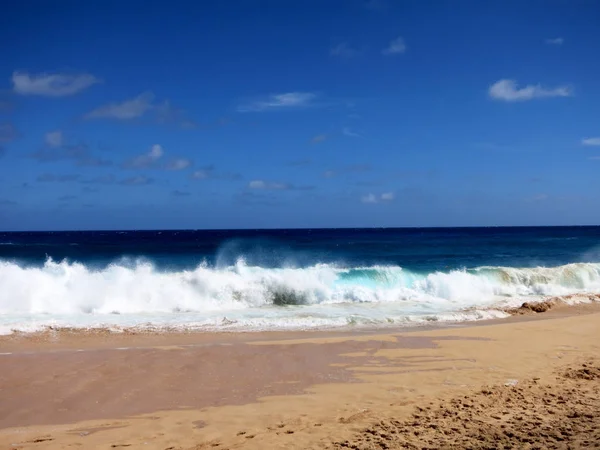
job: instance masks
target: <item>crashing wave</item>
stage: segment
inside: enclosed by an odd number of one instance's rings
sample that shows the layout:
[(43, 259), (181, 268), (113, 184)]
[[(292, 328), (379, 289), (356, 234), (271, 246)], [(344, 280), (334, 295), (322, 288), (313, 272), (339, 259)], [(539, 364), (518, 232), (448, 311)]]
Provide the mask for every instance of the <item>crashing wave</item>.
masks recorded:
[(583, 263), (552, 267), (527, 268), (483, 267), (475, 269), (425, 273), (412, 272), (397, 266), (379, 266), (346, 268), (328, 264), (319, 264), (304, 268), (267, 268), (246, 265), (243, 261), (227, 268), (217, 268), (201, 265), (192, 270), (174, 271), (159, 271), (151, 263), (142, 261), (132, 264), (114, 264), (102, 269), (93, 269), (79, 263), (47, 261), (42, 267), (23, 267), (11, 262), (0, 262), (0, 325), (42, 322), (57, 318), (72, 325), (84, 316), (103, 316), (103, 323), (118, 323), (124, 321), (110, 316), (138, 317), (136, 322), (163, 323), (167, 314), (169, 324), (189, 320), (181, 316), (193, 312), (195, 321), (212, 323), (213, 319), (233, 316), (237, 323), (258, 322), (275, 323), (279, 320), (307, 321), (308, 315), (317, 323), (347, 324), (357, 321), (391, 322), (419, 317), (443, 317), (467, 310), (515, 306), (528, 299), (600, 291), (600, 264)]

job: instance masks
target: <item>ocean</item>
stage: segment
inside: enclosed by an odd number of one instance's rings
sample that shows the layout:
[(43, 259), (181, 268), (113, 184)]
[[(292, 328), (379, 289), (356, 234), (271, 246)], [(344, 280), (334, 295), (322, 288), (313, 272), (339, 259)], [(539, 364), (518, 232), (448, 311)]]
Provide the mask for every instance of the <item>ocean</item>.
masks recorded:
[(0, 233), (0, 334), (40, 331), (49, 328), (106, 328), (117, 331), (124, 329), (234, 331), (295, 330), (399, 326), (441, 322), (457, 322), (506, 317), (502, 309), (555, 296), (600, 292), (600, 227), (544, 227), (498, 228), (478, 228), (167, 231), (113, 231)]

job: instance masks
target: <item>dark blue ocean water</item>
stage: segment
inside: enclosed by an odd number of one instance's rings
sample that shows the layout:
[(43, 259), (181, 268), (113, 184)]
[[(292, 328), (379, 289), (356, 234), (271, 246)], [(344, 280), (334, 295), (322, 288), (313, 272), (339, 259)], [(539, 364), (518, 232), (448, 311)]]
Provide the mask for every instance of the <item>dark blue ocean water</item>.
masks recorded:
[(600, 227), (524, 227), (502, 228), (482, 228), (380, 229), (250, 230), (180, 231), (112, 231), (0, 233), (0, 259), (16, 262), (24, 266), (41, 265), (49, 258), (58, 261), (80, 262), (92, 267), (101, 268), (113, 262), (142, 259), (150, 260), (161, 270), (191, 269), (204, 262), (213, 267), (227, 267), (243, 257), (248, 265), (271, 268), (280, 267), (305, 267), (320, 263), (331, 263), (348, 267), (383, 265), (393, 265), (420, 272), (491, 266), (517, 267), (556, 266), (578, 262), (600, 262)]

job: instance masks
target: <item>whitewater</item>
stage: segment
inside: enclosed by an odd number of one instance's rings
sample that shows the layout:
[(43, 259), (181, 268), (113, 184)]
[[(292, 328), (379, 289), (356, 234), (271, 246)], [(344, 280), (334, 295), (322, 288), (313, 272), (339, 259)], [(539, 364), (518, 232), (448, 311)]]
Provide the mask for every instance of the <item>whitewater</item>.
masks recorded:
[(117, 331), (134, 328), (140, 330), (195, 330), (220, 331), (296, 330), (345, 327), (411, 325), (435, 322), (457, 322), (506, 317), (505, 308), (518, 306), (525, 301), (536, 302), (551, 297), (600, 292), (600, 263), (576, 263), (550, 267), (523, 268), (490, 266), (442, 271), (412, 271), (396, 265), (344, 266), (331, 263), (314, 264), (306, 267), (264, 267), (247, 263), (241, 257), (235, 264), (218, 268), (205, 263), (183, 270), (160, 268), (146, 260), (114, 262), (104, 267), (93, 267), (80, 262), (56, 261), (48, 258), (43, 265), (33, 266), (6, 260), (0, 261), (0, 334), (40, 331), (49, 328), (105, 328)]

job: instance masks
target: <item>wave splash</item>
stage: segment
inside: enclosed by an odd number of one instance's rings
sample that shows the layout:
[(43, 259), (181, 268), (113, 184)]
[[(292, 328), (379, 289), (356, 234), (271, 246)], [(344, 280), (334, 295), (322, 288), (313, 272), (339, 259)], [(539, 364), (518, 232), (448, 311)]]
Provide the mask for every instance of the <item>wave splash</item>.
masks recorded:
[(242, 259), (230, 267), (215, 269), (202, 264), (193, 270), (170, 272), (158, 271), (151, 263), (140, 261), (130, 264), (113, 264), (101, 270), (93, 270), (82, 264), (49, 260), (41, 267), (23, 267), (11, 262), (0, 262), (0, 324), (19, 328), (22, 323), (60, 318), (61, 323), (74, 327), (83, 316), (102, 316), (102, 323), (125, 323), (123, 319), (112, 319), (108, 316), (139, 317), (131, 323), (162, 323), (161, 315), (169, 315), (169, 324), (184, 320), (181, 313), (193, 313), (194, 322), (222, 320), (224, 316), (236, 318), (234, 322), (243, 324), (262, 323), (267, 326), (283, 321), (301, 323), (310, 328), (310, 318), (320, 326), (355, 323), (358, 317), (376, 322), (419, 317), (439, 318), (468, 309), (515, 306), (525, 299), (567, 295), (585, 292), (600, 292), (600, 264), (582, 263), (549, 268), (521, 268), (487, 267), (446, 272), (416, 273), (394, 266), (343, 268), (328, 264), (320, 264), (305, 268), (266, 268), (246, 265)]

